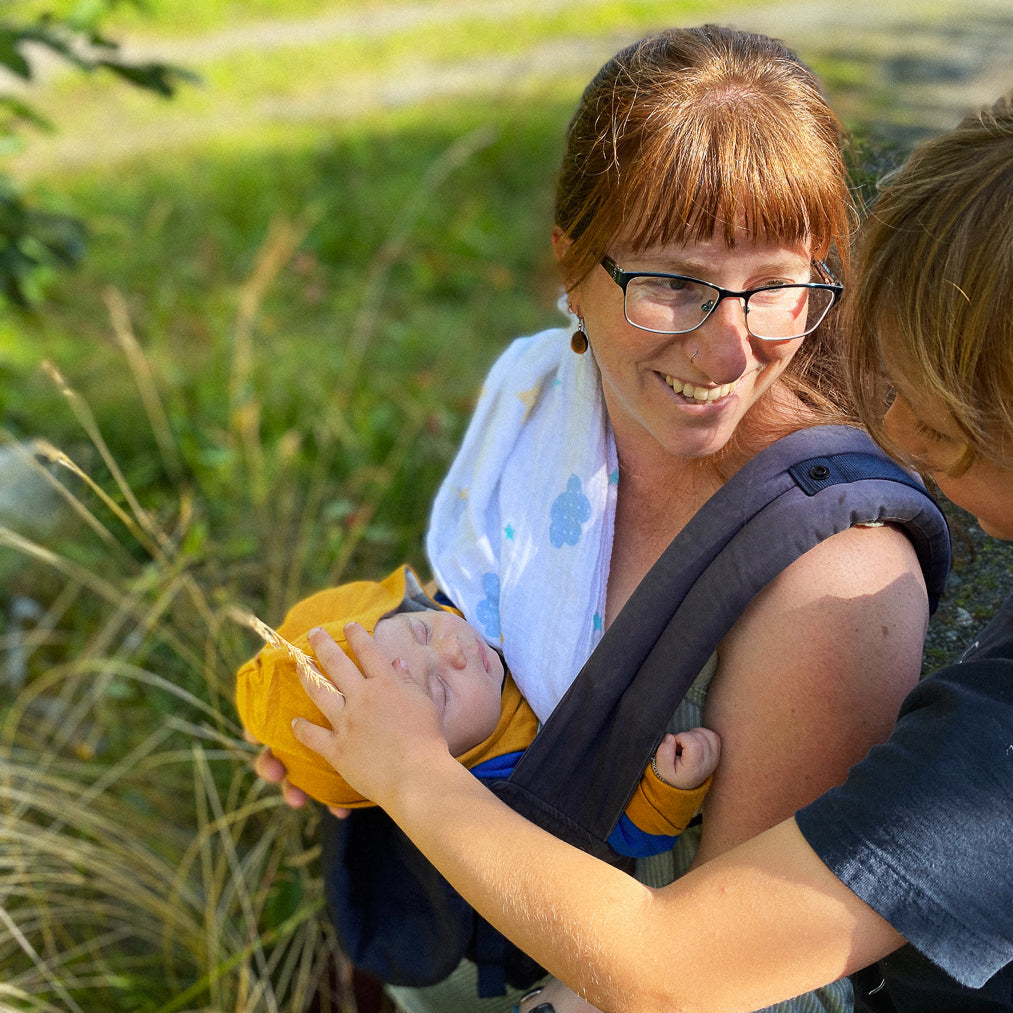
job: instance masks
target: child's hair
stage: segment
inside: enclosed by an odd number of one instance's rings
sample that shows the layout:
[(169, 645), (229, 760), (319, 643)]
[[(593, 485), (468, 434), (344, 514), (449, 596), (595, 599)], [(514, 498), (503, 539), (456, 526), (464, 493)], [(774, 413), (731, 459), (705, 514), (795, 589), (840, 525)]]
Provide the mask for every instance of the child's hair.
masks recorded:
[(1007, 465), (1013, 458), (1013, 96), (1012, 92), (981, 113), (966, 117), (956, 128), (920, 146), (900, 170), (886, 181), (859, 239), (854, 288), (846, 299), (853, 400), (870, 433), (891, 453), (898, 453), (882, 426), (888, 397), (883, 375), (884, 346), (909, 388), (946, 409), (966, 441), (966, 451), (951, 473), (960, 474), (978, 455)]

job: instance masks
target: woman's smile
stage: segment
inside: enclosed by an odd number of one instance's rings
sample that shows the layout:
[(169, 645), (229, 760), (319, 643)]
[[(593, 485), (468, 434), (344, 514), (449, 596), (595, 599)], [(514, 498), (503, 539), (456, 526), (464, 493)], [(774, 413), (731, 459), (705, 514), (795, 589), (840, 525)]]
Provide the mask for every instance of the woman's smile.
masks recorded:
[(688, 381), (684, 381), (666, 374), (665, 383), (676, 393), (689, 402), (702, 403), (713, 403), (726, 397), (734, 391), (737, 385), (738, 381), (715, 387), (705, 387), (697, 386)]

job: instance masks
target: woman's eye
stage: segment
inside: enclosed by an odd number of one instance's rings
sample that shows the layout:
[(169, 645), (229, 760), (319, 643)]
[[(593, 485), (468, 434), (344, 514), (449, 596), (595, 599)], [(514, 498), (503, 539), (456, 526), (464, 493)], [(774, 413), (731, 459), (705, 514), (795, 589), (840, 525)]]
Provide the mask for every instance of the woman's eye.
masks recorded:
[(683, 278), (671, 276), (641, 276), (634, 280), (637, 288), (642, 294), (655, 297), (663, 297), (672, 293), (683, 292), (694, 283)]

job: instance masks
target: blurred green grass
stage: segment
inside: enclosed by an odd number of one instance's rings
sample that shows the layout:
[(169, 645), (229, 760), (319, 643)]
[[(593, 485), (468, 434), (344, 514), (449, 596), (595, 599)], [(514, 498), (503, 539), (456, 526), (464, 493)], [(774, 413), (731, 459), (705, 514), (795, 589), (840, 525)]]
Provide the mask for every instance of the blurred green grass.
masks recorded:
[[(481, 96), (286, 124), (228, 115), (283, 81), (286, 101), (301, 101), (313, 72), (341, 74), (345, 51), (315, 52), (288, 77), (275, 57), (227, 54), (200, 68), (206, 84), (171, 105), (116, 96), (110, 83), (57, 77), (39, 101), (65, 134), (30, 145), (15, 167), (90, 226), (90, 251), (79, 271), (44, 278), (35, 312), (0, 316), (0, 387), (6, 448), (30, 474), (40, 509), (0, 521), (0, 867), (0, 1004), (18, 1010), (306, 1009), (332, 960), (333, 943), (321, 912), (313, 813), (291, 813), (253, 777), (231, 703), (234, 669), (257, 645), (225, 617), (236, 602), (275, 622), (296, 598), (327, 583), (383, 571), (404, 558), (424, 568), (420, 541), (432, 493), (459, 439), (483, 373), (503, 344), (552, 320), (557, 287), (549, 247), (552, 177), (575, 88), (527, 89), (509, 102)], [(178, 42), (188, 6), (164, 4), (150, 34)], [(207, 4), (186, 31), (232, 25), (233, 6)], [(306, 13), (311, 4), (271, 5), (271, 15)], [(390, 48), (386, 70), (397, 74), (400, 47)], [(192, 128), (206, 112), (218, 117), (211, 129)], [(427, 28), (417, 45), (439, 42)], [(333, 1008), (349, 1008), (339, 987)]]

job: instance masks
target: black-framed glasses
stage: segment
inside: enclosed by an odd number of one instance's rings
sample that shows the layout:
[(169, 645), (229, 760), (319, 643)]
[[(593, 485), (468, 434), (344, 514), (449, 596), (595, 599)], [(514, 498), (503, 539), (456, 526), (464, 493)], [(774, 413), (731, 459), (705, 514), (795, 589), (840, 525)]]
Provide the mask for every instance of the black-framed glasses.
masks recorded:
[(690, 332), (701, 326), (725, 298), (742, 299), (747, 330), (752, 336), (764, 340), (790, 340), (807, 336), (821, 324), (844, 289), (821, 260), (812, 262), (826, 280), (821, 282), (791, 283), (772, 285), (741, 291), (729, 290), (692, 277), (665, 273), (624, 271), (607, 255), (600, 263), (624, 293), (624, 311), (627, 322), (641, 329), (660, 334), (678, 334)]

